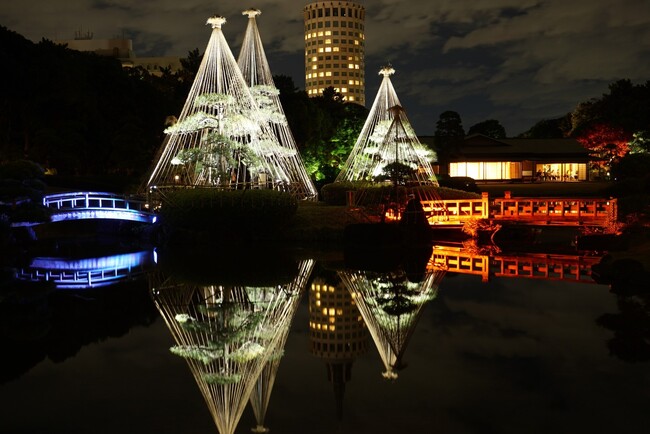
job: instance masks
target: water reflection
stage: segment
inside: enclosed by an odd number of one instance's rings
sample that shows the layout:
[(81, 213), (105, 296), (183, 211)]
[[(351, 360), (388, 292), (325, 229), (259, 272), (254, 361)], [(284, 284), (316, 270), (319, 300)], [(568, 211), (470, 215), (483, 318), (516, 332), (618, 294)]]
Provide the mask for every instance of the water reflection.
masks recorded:
[(424, 265), (419, 269), (400, 262), (396, 267), (381, 271), (358, 269), (346, 269), (338, 271), (339, 275), (356, 303), (377, 348), (385, 369), (382, 375), (390, 380), (398, 377), (397, 371), (404, 367), (404, 356), (409, 339), (416, 327), (423, 305), (436, 297), (439, 284), (446, 271), (446, 267), (426, 267), (426, 260), (431, 256), (431, 250), (424, 250)]
[[(16, 280), (0, 292), (0, 339), (13, 356), (1, 358), (0, 402), (7, 410), (1, 425), (11, 432), (42, 432), (66, 426), (66, 433), (87, 432), (92, 412), (77, 415), (71, 426), (67, 418), (66, 385), (95, 380), (96, 362), (77, 370), (74, 362), (83, 348), (103, 360), (113, 354), (131, 363), (106, 373), (119, 390), (111, 404), (117, 411), (130, 403), (139, 416), (129, 422), (134, 431), (166, 433), (195, 432), (265, 432), (270, 425), (272, 432), (353, 433), (425, 431), (440, 423), (445, 432), (528, 431), (532, 418), (545, 416), (547, 423), (528, 432), (562, 431), (568, 422), (573, 431), (598, 427), (615, 428), (623, 418), (633, 426), (647, 420), (640, 412), (650, 379), (639, 362), (648, 361), (649, 299), (642, 295), (614, 295), (591, 279), (589, 270), (601, 257), (582, 253), (508, 253), (481, 246), (448, 244), (415, 251), (383, 252), (381, 260), (345, 252), (279, 254), (272, 247), (260, 246), (243, 251), (213, 251), (135, 250), (128, 256), (100, 255), (67, 261), (62, 257), (52, 261), (53, 269), (90, 274), (126, 263), (129, 256), (147, 258), (130, 277), (104, 285), (62, 289), (56, 281)], [(151, 368), (153, 380), (127, 375), (140, 362)], [(146, 389), (138, 398), (122, 392), (123, 378), (131, 378), (131, 389)], [(160, 420), (160, 413), (174, 411), (186, 426)], [(37, 418), (31, 418), (35, 398), (49, 396)], [(142, 401), (156, 395), (157, 410), (143, 410)], [(95, 429), (100, 433), (118, 430), (115, 420)], [(135, 345), (130, 339), (138, 328), (146, 336)], [(17, 390), (31, 394), (30, 400), (18, 398)], [(68, 377), (60, 372), (67, 366), (75, 366)], [(195, 412), (196, 403), (213, 418)], [(626, 364), (607, 356), (607, 350), (621, 360), (637, 364)], [(89, 393), (105, 394), (110, 391), (105, 387)], [(60, 384), (43, 374), (51, 371)]]
[(150, 290), (157, 307), (174, 338), (176, 345), (170, 349), (175, 354), (185, 359), (203, 395), (220, 434), (234, 433), (244, 409), (250, 399), (257, 421), (256, 431), (265, 432), (264, 420), (276, 373), (293, 317), (314, 265), (314, 260), (303, 260), (298, 262), (295, 276), (289, 282), (264, 286), (224, 285), (216, 279), (209, 284), (188, 280), (160, 271), (152, 272), (149, 278)]
[(74, 357), (85, 346), (113, 337), (123, 336), (136, 326), (148, 326), (156, 320), (157, 314), (146, 291), (138, 282), (153, 265), (153, 251), (149, 249), (94, 256), (84, 253), (86, 246), (79, 246), (78, 250), (62, 257), (48, 256), (33, 257), (27, 264), (13, 269), (9, 281), (0, 287), (0, 338), (5, 346), (12, 349), (12, 357), (0, 357), (0, 383), (18, 378), (42, 362), (48, 360), (58, 364)]
[(336, 408), (337, 420), (343, 419), (344, 397), (347, 383), (352, 380), (352, 370), (355, 360), (368, 351), (368, 332), (363, 319), (360, 315), (356, 302), (335, 271), (330, 269), (320, 269), (312, 283), (309, 294), (309, 345), (311, 354), (324, 362), (327, 368), (327, 378), (333, 389)]
[(112, 285), (121, 281), (140, 278), (146, 270), (151, 268), (154, 262), (155, 251), (148, 249), (145, 250), (94, 257), (73, 258), (67, 257), (36, 257), (31, 260), (28, 266), (19, 267), (16, 272), (16, 280), (31, 282), (52, 282), (57, 289), (84, 289)]

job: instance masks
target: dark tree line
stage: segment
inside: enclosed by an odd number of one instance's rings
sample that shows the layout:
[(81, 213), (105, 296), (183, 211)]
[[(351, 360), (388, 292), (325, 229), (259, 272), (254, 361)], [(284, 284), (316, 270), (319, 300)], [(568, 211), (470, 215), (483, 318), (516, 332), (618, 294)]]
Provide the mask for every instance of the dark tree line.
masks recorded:
[[(117, 59), (71, 50), (47, 40), (35, 44), (5, 27), (0, 27), (0, 56), (4, 77), (0, 82), (0, 162), (25, 159), (56, 170), (59, 175), (81, 177), (129, 177), (135, 183), (146, 174), (158, 149), (163, 141), (166, 120), (180, 113), (202, 59), (199, 49), (192, 50), (181, 62), (183, 68), (176, 73), (164, 68), (158, 76), (140, 68), (123, 68)], [(305, 91), (298, 90), (290, 77), (276, 76), (275, 80), (288, 119), (300, 151), (311, 169), (309, 173), (317, 179), (331, 180), (338, 172), (362, 127), (367, 112), (362, 106), (346, 103), (330, 88), (321, 97), (309, 98)]]
[(123, 69), (119, 60), (70, 50), (45, 39), (36, 44), (5, 28), (0, 28), (0, 51), (5, 77), (0, 83), (0, 148), (2, 160), (28, 159), (66, 175), (136, 175), (149, 165), (152, 152), (161, 143), (164, 120), (167, 115), (179, 111), (178, 79), (152, 77), (142, 69)]

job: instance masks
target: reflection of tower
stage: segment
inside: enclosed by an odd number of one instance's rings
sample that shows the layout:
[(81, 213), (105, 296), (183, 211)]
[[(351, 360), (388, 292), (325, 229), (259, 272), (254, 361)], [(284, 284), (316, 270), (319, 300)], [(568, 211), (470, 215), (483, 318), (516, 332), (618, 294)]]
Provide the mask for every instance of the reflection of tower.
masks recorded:
[(328, 380), (333, 384), (336, 400), (338, 419), (342, 417), (342, 406), (346, 383), (351, 380), (351, 370), (354, 359), (368, 350), (368, 335), (362, 318), (352, 297), (343, 285), (336, 278), (337, 285), (332, 285), (333, 281), (317, 278), (312, 284), (309, 296), (310, 334), (311, 353), (327, 362)]
[(354, 102), (365, 106), (364, 47), (365, 38), (364, 34), (365, 8), (361, 5), (346, 1), (322, 1), (308, 4), (304, 8), (305, 54), (305, 88), (309, 96), (313, 97), (321, 95), (324, 89), (331, 86), (341, 93), (345, 101)]

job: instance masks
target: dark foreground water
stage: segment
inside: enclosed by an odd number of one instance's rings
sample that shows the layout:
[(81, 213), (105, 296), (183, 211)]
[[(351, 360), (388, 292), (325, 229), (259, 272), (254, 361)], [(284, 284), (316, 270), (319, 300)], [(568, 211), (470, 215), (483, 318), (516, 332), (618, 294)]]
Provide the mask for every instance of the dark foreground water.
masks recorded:
[[(404, 277), (385, 264), (370, 272), (344, 263), (337, 252), (317, 256), (320, 260), (309, 263), (304, 288), (292, 293), (297, 299), (263, 424), (274, 433), (641, 433), (650, 431), (650, 364), (647, 359), (647, 338), (648, 300), (640, 297), (617, 297), (606, 287), (583, 277), (580, 281), (490, 276), (486, 282), (480, 275), (442, 272), (429, 281), (421, 306), (402, 309), (380, 297), (374, 298), (393, 318), (373, 322), (350, 305), (350, 287), (345, 285), (345, 277), (356, 276), (358, 298), (364, 287), (384, 288)], [(279, 287), (290, 278), (291, 266), (266, 281), (253, 271), (238, 282), (237, 262), (263, 273), (274, 252), (250, 249), (236, 261), (205, 261), (213, 266), (186, 270), (179, 264), (161, 270), (153, 261), (141, 270), (134, 266), (128, 280), (93, 289), (57, 289), (50, 285), (18, 283), (1, 298), (0, 433), (155, 433), (186, 434), (219, 432), (214, 420), (235, 417), (234, 402), (206, 402), (186, 360), (170, 352), (175, 334), (163, 319), (165, 302), (160, 293), (180, 285), (194, 292), (235, 285)], [(314, 331), (315, 324), (327, 324), (322, 308), (337, 310), (350, 321), (333, 323), (350, 330), (325, 350), (316, 343), (327, 343), (326, 333)], [(403, 369), (388, 369), (380, 354), (391, 353), (385, 340), (373, 340), (370, 330), (381, 336), (381, 331), (400, 330), (399, 346), (392, 353), (402, 353)], [(234, 432), (245, 433), (258, 424), (248, 403)], [(422, 290), (426, 269), (408, 270), (416, 292)], [(317, 297), (313, 284), (334, 289)], [(174, 304), (188, 309), (191, 302), (185, 299)], [(397, 376), (389, 380), (381, 374), (389, 370)]]

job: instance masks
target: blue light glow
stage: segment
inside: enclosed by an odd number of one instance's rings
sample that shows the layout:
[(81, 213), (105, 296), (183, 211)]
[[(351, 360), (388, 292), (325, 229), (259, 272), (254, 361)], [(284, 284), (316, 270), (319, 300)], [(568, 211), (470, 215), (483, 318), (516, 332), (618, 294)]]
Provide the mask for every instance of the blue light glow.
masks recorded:
[(154, 261), (153, 251), (142, 251), (101, 257), (76, 259), (44, 257), (37, 257), (31, 261), (30, 266), (17, 271), (16, 276), (18, 280), (37, 282), (53, 281), (57, 289), (80, 289), (105, 286), (125, 280), (132, 279), (144, 273), (149, 266), (153, 265)]

